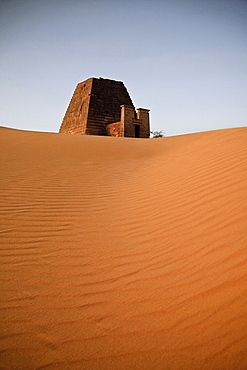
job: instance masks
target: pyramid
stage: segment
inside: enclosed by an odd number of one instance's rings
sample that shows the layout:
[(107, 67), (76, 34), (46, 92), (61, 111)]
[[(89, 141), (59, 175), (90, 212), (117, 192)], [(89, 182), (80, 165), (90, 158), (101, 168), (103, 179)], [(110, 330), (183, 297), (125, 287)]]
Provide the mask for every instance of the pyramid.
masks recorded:
[(149, 109), (138, 108), (137, 112), (126, 88), (122, 82), (118, 81), (100, 78), (90, 78), (78, 84), (75, 90), (63, 120), (59, 131), (60, 133), (96, 135), (105, 136), (131, 137), (148, 138), (150, 135), (149, 120)]

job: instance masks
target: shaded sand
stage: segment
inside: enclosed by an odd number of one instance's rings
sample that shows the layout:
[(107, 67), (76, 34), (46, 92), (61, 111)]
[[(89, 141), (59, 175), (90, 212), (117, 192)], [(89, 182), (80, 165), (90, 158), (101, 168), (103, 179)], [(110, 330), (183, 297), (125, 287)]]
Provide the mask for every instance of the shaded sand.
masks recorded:
[(1, 306), (0, 369), (233, 369), (247, 369), (247, 275), (246, 260), (247, 232), (246, 227), (247, 205), (246, 169), (247, 165), (247, 128), (222, 130), (161, 139), (135, 139), (27, 132), (0, 128), (1, 190)]

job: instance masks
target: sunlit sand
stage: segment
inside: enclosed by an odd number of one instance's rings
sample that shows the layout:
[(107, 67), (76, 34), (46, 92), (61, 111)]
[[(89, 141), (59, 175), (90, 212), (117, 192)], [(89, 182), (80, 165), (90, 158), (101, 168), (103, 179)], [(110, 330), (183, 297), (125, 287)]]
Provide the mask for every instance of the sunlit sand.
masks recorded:
[(247, 275), (246, 261), (247, 231), (246, 227), (247, 207), (247, 128), (221, 130), (159, 139), (136, 139), (29, 132), (0, 128), (1, 190), (1, 296), (0, 369), (147, 369), (247, 369), (247, 295), (246, 291)]

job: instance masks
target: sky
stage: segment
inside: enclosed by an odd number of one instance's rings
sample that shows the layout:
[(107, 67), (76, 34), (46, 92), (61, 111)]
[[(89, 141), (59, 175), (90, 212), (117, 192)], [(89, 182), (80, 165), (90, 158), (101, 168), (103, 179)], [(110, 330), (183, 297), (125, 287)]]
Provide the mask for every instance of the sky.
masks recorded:
[(76, 85), (91, 77), (100, 77), (123, 81), (128, 90), (135, 106), (150, 109), (151, 129), (161, 131), (168, 136), (220, 129), (246, 126), (247, 106), (247, 0), (0, 0), (0, 126), (24, 130), (48, 132), (58, 132), (60, 126)]

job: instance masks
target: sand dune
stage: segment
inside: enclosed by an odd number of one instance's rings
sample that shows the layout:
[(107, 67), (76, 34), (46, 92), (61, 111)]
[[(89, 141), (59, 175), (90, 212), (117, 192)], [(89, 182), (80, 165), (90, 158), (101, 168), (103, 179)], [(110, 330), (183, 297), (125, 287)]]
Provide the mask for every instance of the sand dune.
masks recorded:
[(158, 139), (136, 139), (27, 132), (1, 128), (1, 181), (1, 223), (0, 236), (1, 240), (0, 365), (2, 369), (224, 369), (247, 369), (247, 302), (246, 285), (247, 279), (246, 258), (247, 234), (246, 230), (247, 200), (247, 129), (240, 128)]

